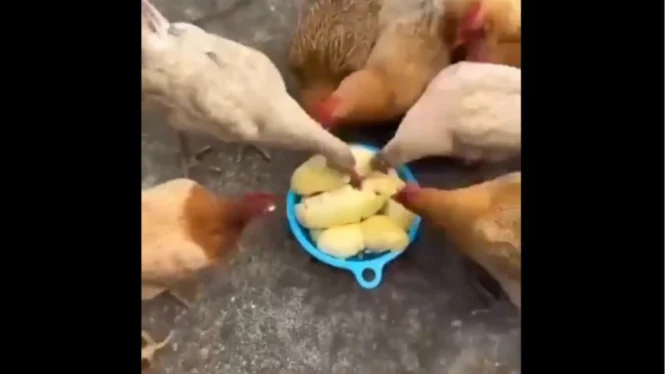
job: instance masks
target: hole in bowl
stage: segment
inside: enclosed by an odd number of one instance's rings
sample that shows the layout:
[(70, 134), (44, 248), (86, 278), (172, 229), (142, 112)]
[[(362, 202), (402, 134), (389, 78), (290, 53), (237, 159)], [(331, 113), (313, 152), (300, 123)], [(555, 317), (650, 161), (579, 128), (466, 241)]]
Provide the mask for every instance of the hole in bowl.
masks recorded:
[(372, 269), (368, 268), (366, 269), (364, 269), (361, 274), (362, 278), (367, 282), (371, 282), (376, 278), (376, 274)]

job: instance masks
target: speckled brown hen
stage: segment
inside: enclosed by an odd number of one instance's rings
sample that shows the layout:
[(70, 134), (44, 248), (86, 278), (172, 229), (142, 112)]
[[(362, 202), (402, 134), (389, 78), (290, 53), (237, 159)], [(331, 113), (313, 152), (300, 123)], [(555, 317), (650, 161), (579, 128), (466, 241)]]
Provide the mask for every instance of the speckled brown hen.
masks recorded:
[(464, 48), (467, 60), (507, 65), (521, 68), (521, 0), (446, 0), (447, 10), (444, 25), (446, 40), (450, 49)]
[(168, 290), (188, 307), (190, 302), (177, 291), (184, 285), (192, 285), (198, 288), (195, 274), (200, 270), (221, 262), (228, 262), (237, 249), (237, 242), (246, 226), (252, 221), (275, 210), (275, 196), (265, 193), (249, 193), (236, 198), (222, 198), (210, 192), (196, 182), (186, 179), (176, 179), (142, 191), (141, 210), (141, 265), (142, 299), (149, 300)]
[(469, 187), (450, 190), (422, 188), (410, 183), (394, 196), (395, 200), (430, 223), (444, 230), (453, 240), (460, 251), (482, 267), (497, 280), (514, 305), (521, 309), (521, 172), (515, 172)]
[(382, 0), (302, 0), (300, 20), (290, 48), (289, 61), (290, 67), (300, 84), (300, 103), (310, 115), (314, 115), (316, 106), (331, 95), (346, 76), (362, 68), (365, 64), (378, 36), (378, 16)]
[(317, 119), (326, 127), (335, 127), (345, 125), (376, 124), (396, 117), (405, 113), (420, 96), (432, 78), (449, 63), (450, 57), (443, 41), (442, 26), (443, 5), (440, 0), (384, 0), (379, 16), (380, 26), (380, 35), (372, 51), (364, 68), (350, 75), (343, 80), (336, 91), (317, 109)]

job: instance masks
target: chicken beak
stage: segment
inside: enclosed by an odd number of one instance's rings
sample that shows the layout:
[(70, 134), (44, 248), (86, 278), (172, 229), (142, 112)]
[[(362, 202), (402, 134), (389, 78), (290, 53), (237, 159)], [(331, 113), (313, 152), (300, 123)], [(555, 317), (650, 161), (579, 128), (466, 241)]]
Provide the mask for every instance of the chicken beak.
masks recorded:
[(402, 189), (392, 196), (392, 199), (401, 204), (407, 206), (410, 199), (421, 190), (420, 186), (414, 183), (406, 183)]
[(315, 111), (316, 113), (316, 119), (321, 125), (321, 126), (327, 130), (329, 130), (335, 125), (336, 119), (334, 113), (339, 104), (340, 100), (336, 97), (331, 95), (325, 100), (319, 103)]

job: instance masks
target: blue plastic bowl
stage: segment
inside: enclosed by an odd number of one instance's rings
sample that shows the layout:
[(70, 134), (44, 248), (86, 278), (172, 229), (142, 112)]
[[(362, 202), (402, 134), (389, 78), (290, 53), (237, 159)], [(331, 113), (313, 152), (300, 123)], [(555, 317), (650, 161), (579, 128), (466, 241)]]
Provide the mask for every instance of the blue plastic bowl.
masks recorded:
[[(358, 283), (362, 288), (369, 289), (376, 288), (382, 281), (383, 270), (386, 264), (392, 261), (403, 253), (390, 251), (376, 254), (365, 253), (361, 256), (356, 256), (346, 259), (342, 259), (331, 256), (318, 249), (309, 234), (309, 230), (301, 225), (296, 218), (295, 207), (302, 198), (290, 189), (287, 195), (287, 216), (290, 229), (302, 247), (311, 255), (320, 261), (326, 264), (334, 267), (348, 270), (353, 273)], [(418, 183), (413, 174), (406, 166), (401, 166), (396, 169), (400, 178), (408, 182)], [(418, 215), (409, 230), (409, 245), (413, 242), (418, 233), (421, 221), (421, 219)], [(353, 144), (356, 146), (361, 146), (375, 152), (380, 151), (376, 147), (360, 144)], [(373, 272), (374, 278), (370, 281), (365, 279), (364, 274), (368, 271)]]

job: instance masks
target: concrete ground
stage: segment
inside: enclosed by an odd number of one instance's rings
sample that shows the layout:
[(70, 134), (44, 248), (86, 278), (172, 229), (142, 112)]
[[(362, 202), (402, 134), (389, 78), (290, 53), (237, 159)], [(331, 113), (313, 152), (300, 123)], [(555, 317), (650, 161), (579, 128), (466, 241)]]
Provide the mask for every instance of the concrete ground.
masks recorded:
[[(290, 236), (282, 206), (277, 212), (250, 228), (242, 241), (244, 253), (232, 268), (203, 275), (207, 295), (191, 310), (186, 310), (167, 296), (143, 304), (142, 324), (157, 340), (174, 331), (172, 343), (158, 354), (152, 371), (156, 373), (227, 374), (507, 374), (520, 372), (520, 329), (517, 311), (506, 301), (489, 301), (476, 292), (465, 264), (443, 234), (424, 225), (420, 237), (403, 257), (387, 268), (382, 285), (376, 290), (366, 291), (359, 288), (351, 274), (312, 261)], [(296, 1), (272, 0), (187, 0), (154, 0), (155, 5), (172, 20), (192, 20), (204, 17), (200, 25), (208, 30), (263, 50), (283, 71), (289, 36), (295, 25)], [(193, 178), (215, 191), (231, 194), (254, 190), (285, 194), (291, 173), (307, 154), (272, 149), (273, 162), (268, 163), (251, 150), (243, 164), (235, 164), (237, 146), (222, 143), (210, 138), (195, 138), (200, 145), (213, 145), (216, 151), (207, 156), (202, 165), (219, 167), (223, 172), (215, 173), (202, 168), (193, 171)], [(174, 135), (160, 117), (144, 112), (142, 127), (142, 188), (181, 176), (176, 156), (177, 147)], [(413, 169), (421, 184), (443, 187), (458, 187), (490, 178), (508, 170), (501, 167), (482, 167), (470, 170), (439, 159), (414, 164)], [(350, 141), (360, 140), (380, 146), (395, 129), (385, 128), (373, 133), (347, 134), (343, 137)], [(291, 77), (284, 73), (288, 83), (292, 83)]]

